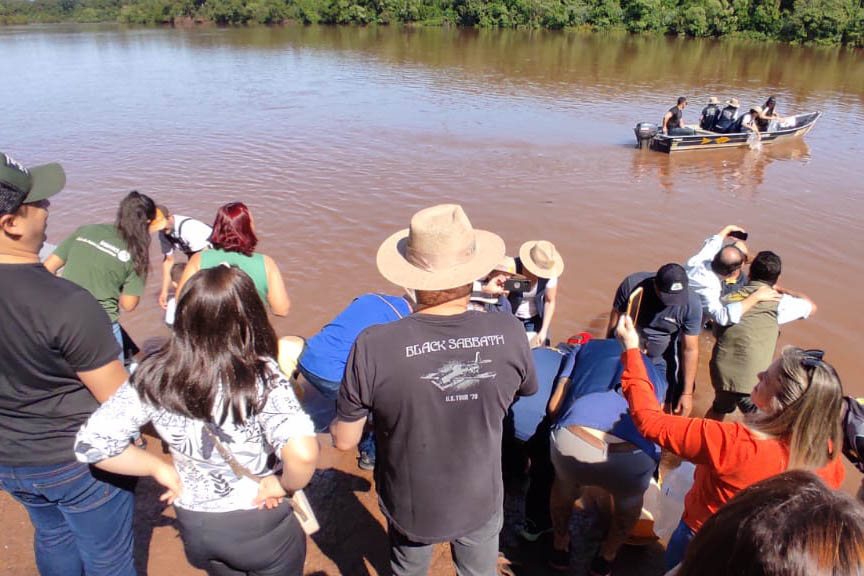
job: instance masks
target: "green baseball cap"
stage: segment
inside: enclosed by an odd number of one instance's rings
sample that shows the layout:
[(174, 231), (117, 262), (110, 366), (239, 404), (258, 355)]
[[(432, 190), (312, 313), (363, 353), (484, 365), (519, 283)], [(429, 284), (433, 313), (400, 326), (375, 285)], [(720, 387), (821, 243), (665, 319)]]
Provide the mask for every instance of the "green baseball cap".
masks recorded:
[(28, 169), (4, 153), (0, 152), (0, 182), (6, 186), (0, 190), (0, 214), (15, 212), (22, 204), (36, 202), (52, 196), (62, 190), (66, 181), (65, 173), (61, 165), (54, 163), (37, 166)]

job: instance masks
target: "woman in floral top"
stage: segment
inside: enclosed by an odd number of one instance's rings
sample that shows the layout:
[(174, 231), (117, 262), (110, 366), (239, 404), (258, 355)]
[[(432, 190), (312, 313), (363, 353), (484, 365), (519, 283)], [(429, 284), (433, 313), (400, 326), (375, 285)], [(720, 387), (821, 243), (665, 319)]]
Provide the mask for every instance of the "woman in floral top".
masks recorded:
[[(78, 459), (114, 473), (153, 477), (167, 489), (162, 499), (174, 504), (189, 562), (213, 575), (301, 575), (305, 556), (305, 537), (284, 496), (305, 486), (314, 472), (318, 454), (318, 445), (311, 420), (301, 409), (291, 387), (276, 365), (277, 338), (251, 279), (239, 269), (221, 266), (195, 273), (179, 298), (173, 335), (163, 347), (143, 361), (133, 377), (111, 399), (100, 407), (78, 433), (75, 449)], [(150, 421), (171, 448), (174, 466), (128, 443), (131, 435)], [(283, 462), (281, 474), (276, 475), (268, 464), (274, 455)]]

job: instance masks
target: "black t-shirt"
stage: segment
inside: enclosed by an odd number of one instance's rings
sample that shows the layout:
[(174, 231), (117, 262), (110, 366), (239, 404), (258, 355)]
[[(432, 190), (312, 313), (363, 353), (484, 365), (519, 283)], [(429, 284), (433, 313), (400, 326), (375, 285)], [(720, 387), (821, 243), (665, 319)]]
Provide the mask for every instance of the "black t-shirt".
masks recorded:
[(108, 317), (98, 302), (84, 289), (47, 271), (41, 264), (0, 264), (0, 384), (0, 464), (11, 466), (42, 466), (74, 461), (73, 445), (76, 432), (98, 406), (98, 402), (76, 376), (76, 372), (94, 370), (118, 358), (119, 350)]
[(503, 503), (501, 460), (502, 422), (516, 395), (531, 395), (538, 389), (534, 365), (523, 326), (514, 316), (501, 312), (469, 311), (455, 316), (413, 315), (391, 324), (370, 327), (359, 335), (350, 355), (338, 400), (338, 419), (355, 422), (373, 412), (377, 446), (376, 479), (382, 510), (394, 527), (413, 541), (425, 543), (449, 541), (468, 534), (486, 524)]
[(669, 120), (667, 124), (667, 129), (680, 128), (682, 124), (682, 120), (683, 114), (682, 110), (678, 106), (674, 106), (668, 110), (672, 115)]
[(655, 273), (642, 272), (629, 275), (619, 286), (613, 304), (614, 308), (621, 313), (626, 313), (629, 296), (637, 287), (643, 287), (643, 295), (636, 326), (648, 357), (655, 361), (662, 359), (665, 353), (674, 353), (674, 344), (680, 331), (687, 335), (698, 335), (701, 331), (702, 308), (699, 296), (690, 290), (688, 294), (688, 304), (684, 306), (666, 306), (659, 299), (654, 288)]

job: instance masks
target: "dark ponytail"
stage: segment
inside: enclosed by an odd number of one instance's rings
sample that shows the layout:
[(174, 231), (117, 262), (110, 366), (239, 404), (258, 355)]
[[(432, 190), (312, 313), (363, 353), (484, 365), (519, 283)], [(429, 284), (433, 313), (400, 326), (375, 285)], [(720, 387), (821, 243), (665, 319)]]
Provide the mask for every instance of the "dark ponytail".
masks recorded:
[(121, 201), (115, 224), (131, 255), (135, 271), (142, 281), (146, 279), (149, 269), (149, 250), (150, 240), (149, 225), (156, 215), (156, 206), (152, 199), (147, 196), (136, 191), (132, 191)]

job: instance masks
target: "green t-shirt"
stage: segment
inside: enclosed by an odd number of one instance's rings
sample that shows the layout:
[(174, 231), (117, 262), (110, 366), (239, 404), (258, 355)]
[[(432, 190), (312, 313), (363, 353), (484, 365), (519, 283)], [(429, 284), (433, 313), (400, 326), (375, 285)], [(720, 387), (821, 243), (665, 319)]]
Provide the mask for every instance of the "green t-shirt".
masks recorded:
[(265, 259), (262, 254), (254, 253), (249, 257), (241, 253), (224, 251), (220, 249), (207, 249), (200, 252), (200, 266), (201, 270), (215, 267), (225, 263), (235, 266), (244, 271), (252, 279), (257, 291), (266, 307), (268, 303), (267, 296), (269, 288), (268, 284)]
[(112, 323), (116, 323), (119, 316), (119, 308), (118, 301), (121, 293), (134, 296), (143, 295), (144, 283), (135, 271), (131, 255), (115, 226), (108, 224), (81, 226), (63, 241), (53, 253), (66, 263), (62, 272), (63, 277), (88, 290), (103, 307)]

